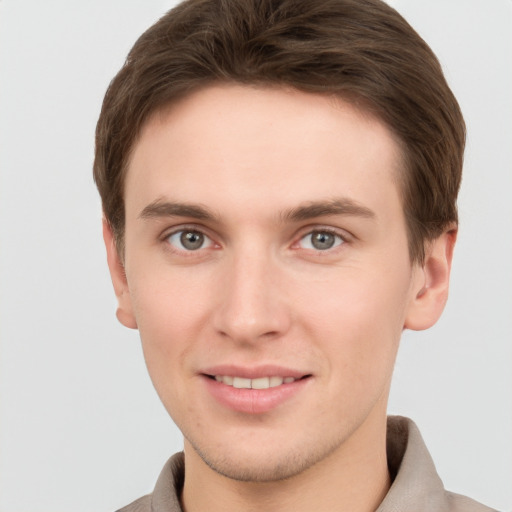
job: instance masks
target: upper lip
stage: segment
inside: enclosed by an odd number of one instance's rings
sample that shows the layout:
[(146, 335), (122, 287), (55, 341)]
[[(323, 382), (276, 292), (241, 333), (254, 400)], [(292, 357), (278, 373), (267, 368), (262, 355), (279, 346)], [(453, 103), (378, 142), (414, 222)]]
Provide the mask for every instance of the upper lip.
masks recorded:
[(228, 364), (224, 364), (206, 368), (199, 373), (210, 376), (227, 376), (240, 377), (250, 379), (254, 379), (264, 377), (276, 376), (285, 377), (291, 377), (298, 379), (311, 374), (309, 372), (305, 372), (300, 370), (289, 368), (283, 366), (271, 364), (267, 364), (249, 367), (250, 366), (244, 366)]

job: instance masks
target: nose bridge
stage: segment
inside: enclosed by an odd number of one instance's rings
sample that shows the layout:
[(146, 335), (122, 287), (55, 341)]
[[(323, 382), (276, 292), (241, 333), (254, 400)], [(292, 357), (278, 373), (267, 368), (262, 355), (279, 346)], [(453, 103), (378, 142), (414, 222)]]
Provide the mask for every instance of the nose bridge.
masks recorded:
[(279, 264), (269, 251), (260, 249), (248, 249), (233, 254), (226, 266), (221, 284), (220, 301), (215, 316), (215, 326), (218, 332), (240, 342), (250, 342), (258, 340), (264, 337), (276, 337), (285, 332), (289, 325), (289, 316), (280, 285), (281, 281)]

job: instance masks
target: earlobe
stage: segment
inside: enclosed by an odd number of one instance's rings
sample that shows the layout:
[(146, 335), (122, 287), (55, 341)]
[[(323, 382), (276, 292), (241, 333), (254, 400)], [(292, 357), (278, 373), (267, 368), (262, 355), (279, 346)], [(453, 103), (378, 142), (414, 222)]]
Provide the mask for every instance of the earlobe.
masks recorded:
[(134, 313), (132, 307), (130, 294), (126, 277), (125, 270), (117, 249), (111, 227), (107, 220), (103, 217), (103, 236), (107, 254), (107, 260), (112, 282), (118, 303), (116, 314), (117, 318), (121, 324), (129, 328), (136, 329), (137, 325)]
[(429, 244), (427, 252), (423, 266), (415, 269), (417, 276), (412, 293), (413, 295), (408, 307), (404, 328), (414, 330), (424, 330), (434, 325), (442, 314), (448, 297), (450, 273), (454, 247), (458, 230), (454, 226)]

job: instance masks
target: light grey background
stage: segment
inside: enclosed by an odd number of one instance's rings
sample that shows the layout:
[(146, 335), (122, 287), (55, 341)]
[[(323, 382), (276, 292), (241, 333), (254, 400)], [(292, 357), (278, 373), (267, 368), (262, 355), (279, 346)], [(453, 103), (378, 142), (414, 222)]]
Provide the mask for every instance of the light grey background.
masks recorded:
[[(137, 36), (174, 3), (161, 0), (0, 0), (0, 512), (108, 512), (150, 491), (166, 458), (181, 447), (181, 437), (158, 401), (145, 370), (137, 334), (119, 326), (114, 317), (115, 306), (101, 241), (99, 201), (91, 177), (94, 129), (104, 91)], [(405, 333), (390, 404), (391, 412), (411, 416), (419, 425), (446, 486), (502, 510), (512, 510), (512, 6), (511, 0), (394, 0), (394, 4), (437, 52), (465, 114), (469, 134), (463, 187), (460, 199), (461, 226), (453, 273), (451, 297), (445, 315), (436, 327), (424, 333)]]

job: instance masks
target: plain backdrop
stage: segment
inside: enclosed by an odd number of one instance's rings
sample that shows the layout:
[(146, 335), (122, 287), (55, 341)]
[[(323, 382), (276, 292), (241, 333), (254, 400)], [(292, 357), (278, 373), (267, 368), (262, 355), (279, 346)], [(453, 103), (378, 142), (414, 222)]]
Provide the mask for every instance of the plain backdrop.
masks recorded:
[[(0, 512), (108, 512), (150, 491), (165, 460), (182, 446), (181, 436), (158, 401), (145, 370), (137, 332), (124, 329), (115, 321), (115, 302), (106, 265), (100, 230), (101, 208), (91, 176), (94, 128), (105, 89), (138, 35), (174, 4), (169, 0), (0, 0)], [(471, 496), (501, 510), (512, 510), (512, 6), (511, 0), (397, 0), (392, 3), (432, 46), (462, 107), (469, 128), (463, 189), (460, 198), (460, 234), (454, 262), (451, 296), (443, 318), (430, 332), (404, 334), (390, 404), (390, 412), (411, 416), (419, 426), (447, 488)]]

